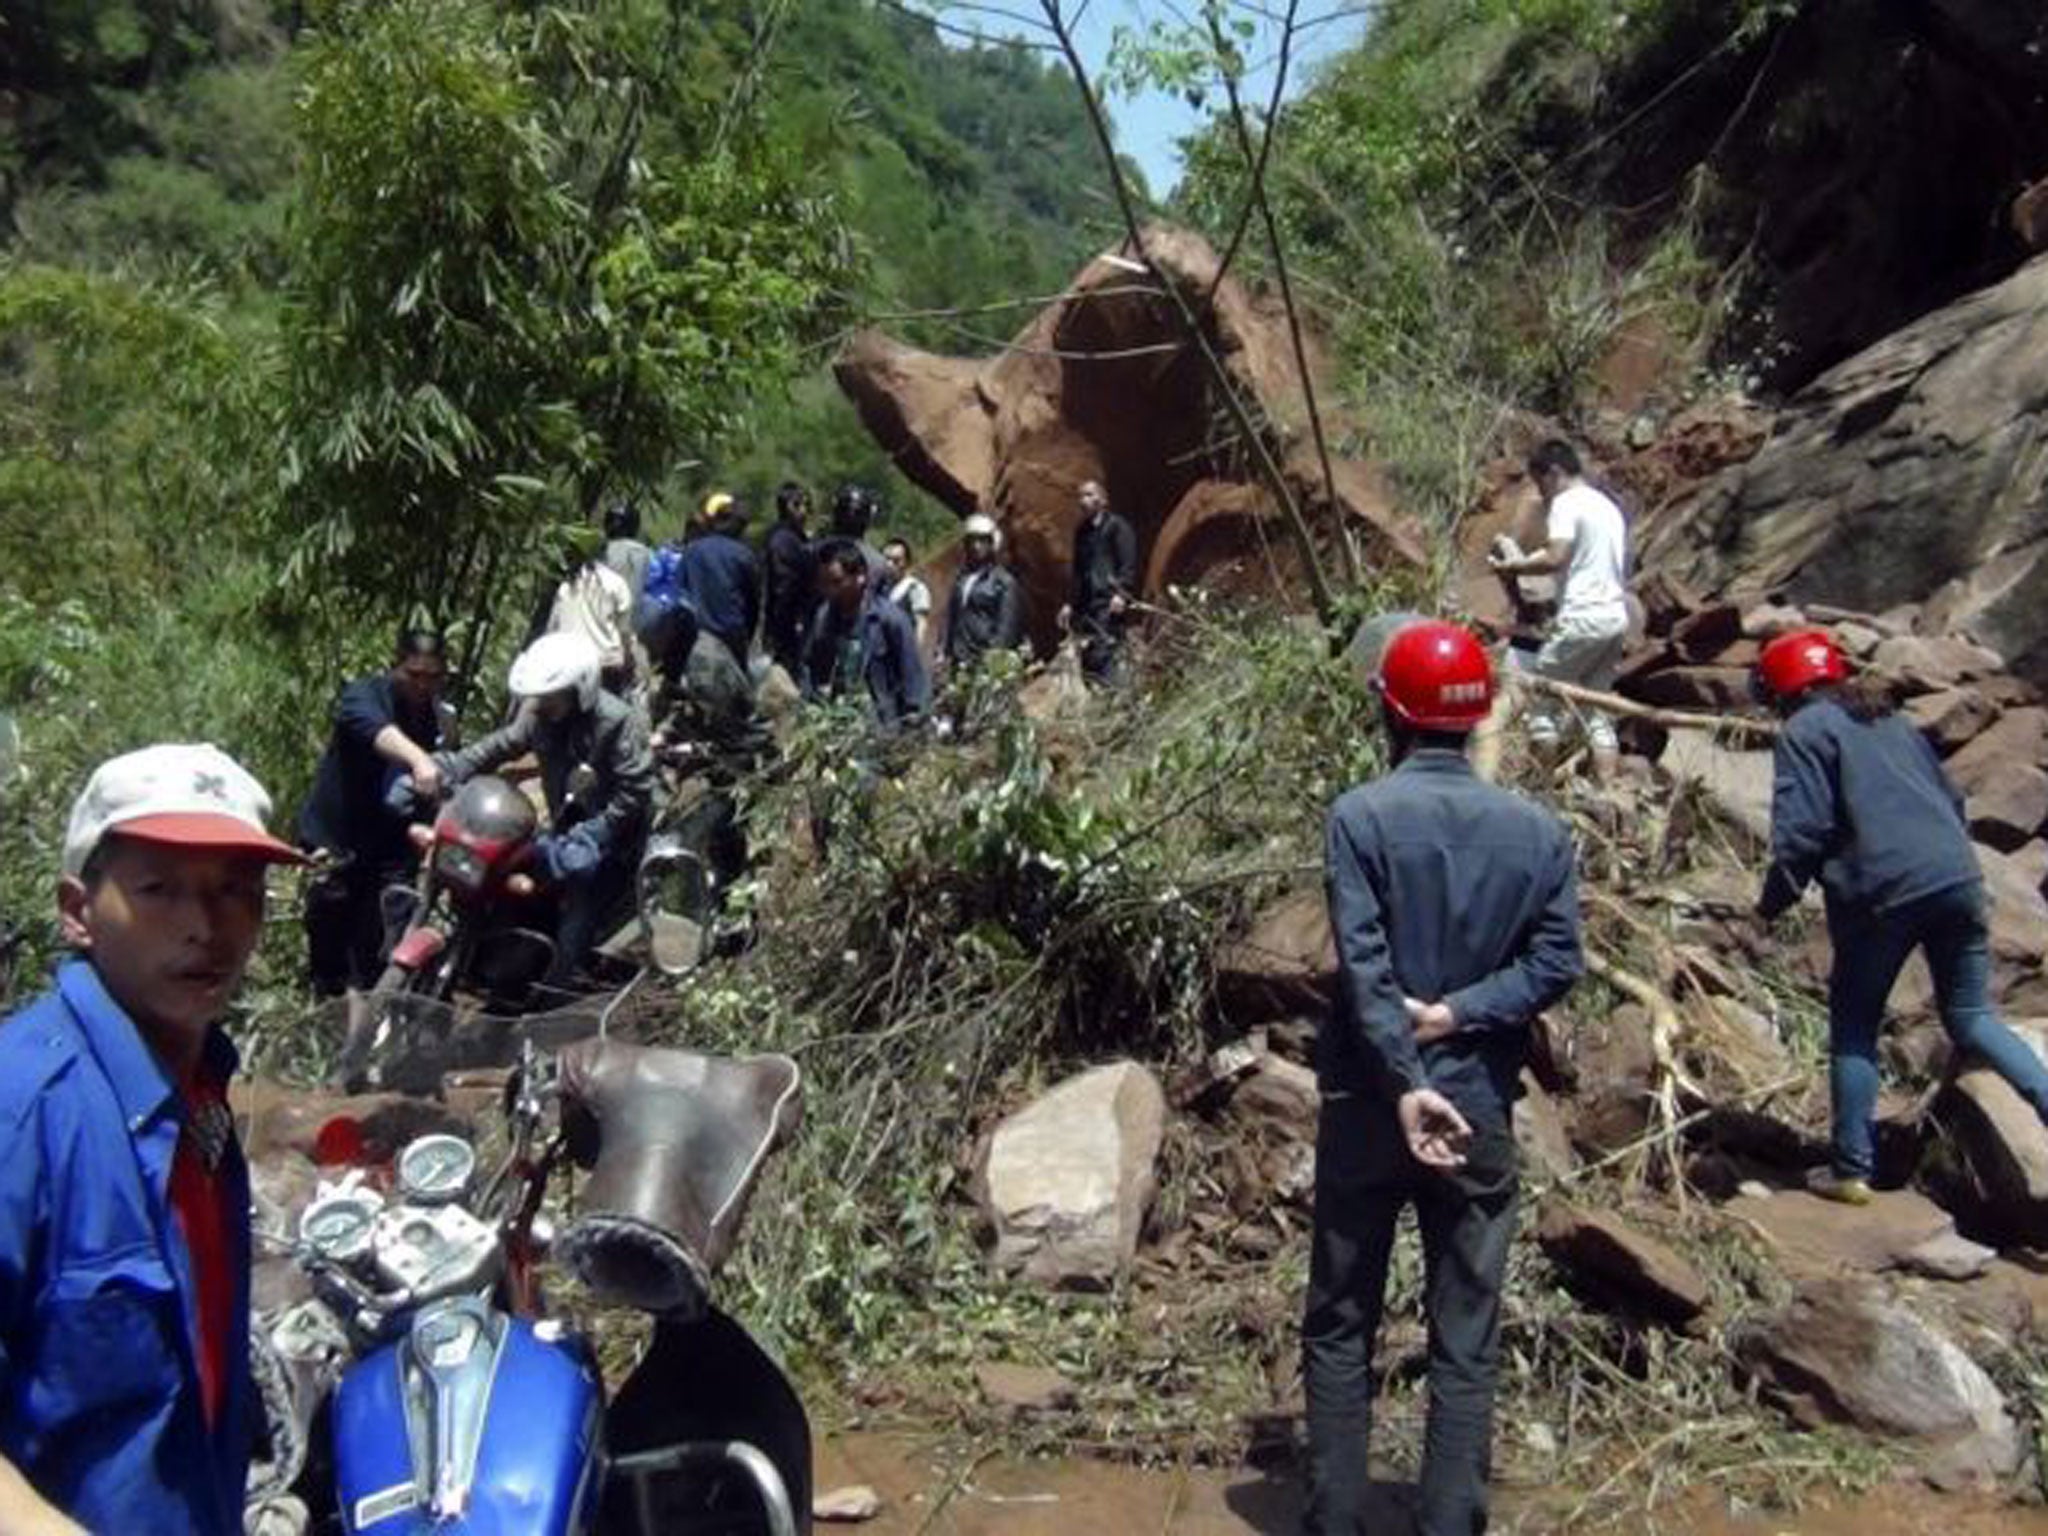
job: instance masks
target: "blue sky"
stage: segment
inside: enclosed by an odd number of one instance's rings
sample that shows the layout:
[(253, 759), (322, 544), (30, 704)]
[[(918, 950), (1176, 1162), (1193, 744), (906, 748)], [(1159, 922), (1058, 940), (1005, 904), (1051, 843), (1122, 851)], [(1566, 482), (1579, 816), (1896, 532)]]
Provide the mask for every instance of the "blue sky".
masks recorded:
[[(1175, 141), (1200, 126), (1206, 115), (1175, 94), (1152, 90), (1135, 97), (1116, 95), (1110, 100), (1120, 148), (1142, 166), (1153, 193), (1162, 195), (1176, 183), (1180, 170)], [(1067, 16), (1080, 16), (1074, 35), (1091, 74), (1102, 71), (1119, 27), (1141, 34), (1155, 21), (1174, 26), (1199, 18), (1200, 0), (1063, 0)], [(1317, 63), (1357, 43), (1366, 28), (1368, 5), (1358, 0), (1302, 0), (1298, 9), (1297, 37), (1289, 73), (1289, 97), (1311, 78)], [(1046, 38), (1037, 0), (988, 0), (974, 4), (930, 0), (919, 7), (951, 27), (978, 33)], [(1233, 8), (1259, 28), (1246, 50), (1253, 63), (1246, 85), (1246, 98), (1263, 103), (1271, 94), (1278, 23), (1261, 19), (1261, 13), (1277, 18), (1284, 7), (1272, 0), (1254, 0)], [(1220, 95), (1211, 98), (1211, 108), (1220, 104)]]

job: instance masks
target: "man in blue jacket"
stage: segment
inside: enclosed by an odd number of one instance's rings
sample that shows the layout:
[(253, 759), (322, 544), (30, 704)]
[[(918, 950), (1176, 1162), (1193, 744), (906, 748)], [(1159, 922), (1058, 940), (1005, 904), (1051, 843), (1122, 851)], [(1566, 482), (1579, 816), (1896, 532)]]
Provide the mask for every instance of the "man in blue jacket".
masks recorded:
[(700, 532), (683, 547), (681, 558), (682, 583), (694, 606), (702, 628), (724, 643), (743, 671), (749, 666), (751, 643), (760, 612), (761, 584), (759, 563), (754, 551), (742, 540), (746, 514), (736, 498), (723, 492), (706, 497), (699, 520)]
[(1339, 961), (1337, 1008), (1318, 1036), (1319, 1119), (1312, 1266), (1303, 1328), (1310, 1480), (1307, 1528), (1318, 1536), (1353, 1536), (1362, 1517), (1373, 1388), (1371, 1366), (1399, 1212), (1413, 1204), (1422, 1238), (1429, 1345), (1429, 1406), (1416, 1523), (1423, 1536), (1469, 1536), (1484, 1525), (1502, 1280), (1515, 1223), (1519, 1178), (1510, 1118), (1532, 1018), (1565, 994), (1582, 971), (1573, 850), (1565, 829), (1547, 810), (1476, 778), (1463, 749), (1492, 702), (1491, 665), (1475, 637), (1456, 625), (1422, 620), (1395, 632), (1376, 669), (1394, 770), (1339, 797), (1326, 824), (1326, 892)]
[(250, 1191), (225, 1092), (237, 1059), (220, 1026), (261, 930), (266, 865), (302, 857), (264, 831), (269, 797), (237, 763), (211, 746), (165, 744), (103, 763), (73, 807), (63, 853), (58, 905), (64, 937), (80, 957), (60, 966), (53, 989), (0, 1025), (0, 1531), (222, 1536), (241, 1532), (253, 1402), (249, 1368)]
[(805, 695), (812, 699), (852, 696), (856, 688), (864, 690), (875, 722), (886, 731), (898, 731), (919, 724), (930, 710), (930, 684), (906, 613), (870, 584), (866, 556), (852, 539), (827, 540), (816, 556), (821, 601), (805, 644)]

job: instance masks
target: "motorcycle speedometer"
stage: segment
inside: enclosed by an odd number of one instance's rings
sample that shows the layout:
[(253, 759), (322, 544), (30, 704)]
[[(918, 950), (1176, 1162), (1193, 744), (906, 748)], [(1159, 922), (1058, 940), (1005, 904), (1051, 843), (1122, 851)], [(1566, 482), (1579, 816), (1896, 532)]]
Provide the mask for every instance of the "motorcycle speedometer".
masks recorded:
[(461, 1199), (467, 1193), (477, 1165), (476, 1152), (463, 1137), (447, 1134), (430, 1134), (413, 1139), (401, 1152), (397, 1166), (398, 1184), (405, 1199), (422, 1204), (443, 1204)]
[(458, 843), (443, 840), (437, 845), (434, 856), (434, 865), (437, 873), (452, 883), (469, 892), (481, 887), (485, 878), (486, 868), (484, 860), (473, 850)]
[(356, 1189), (328, 1195), (314, 1201), (302, 1213), (299, 1225), (299, 1238), (324, 1259), (337, 1264), (351, 1262), (367, 1253), (377, 1217), (382, 1210), (382, 1201), (371, 1191)]

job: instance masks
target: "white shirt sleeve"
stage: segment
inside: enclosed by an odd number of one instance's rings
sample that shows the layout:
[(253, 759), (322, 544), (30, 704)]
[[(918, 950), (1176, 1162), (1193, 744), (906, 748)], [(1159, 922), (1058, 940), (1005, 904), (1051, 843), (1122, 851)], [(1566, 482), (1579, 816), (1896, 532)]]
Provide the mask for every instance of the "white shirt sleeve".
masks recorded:
[(1576, 544), (1579, 528), (1578, 515), (1569, 495), (1560, 495), (1552, 500), (1547, 513), (1546, 528), (1546, 539), (1552, 543), (1561, 541)]

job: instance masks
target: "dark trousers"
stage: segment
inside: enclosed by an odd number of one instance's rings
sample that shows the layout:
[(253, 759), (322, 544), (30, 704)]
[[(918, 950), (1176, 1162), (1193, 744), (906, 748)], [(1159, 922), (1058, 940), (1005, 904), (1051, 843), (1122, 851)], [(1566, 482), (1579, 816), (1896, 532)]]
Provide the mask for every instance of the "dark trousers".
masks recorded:
[(1915, 947), (1925, 948), (1940, 1018), (1959, 1056), (1971, 1056), (1994, 1068), (2048, 1123), (2048, 1070), (2025, 1042), (2000, 1020), (1989, 999), (1991, 964), (1981, 885), (1971, 883), (1936, 892), (1882, 913), (1829, 908), (1828, 917), (1834, 959), (1829, 988), (1833, 1171), (1839, 1176), (1869, 1179), (1874, 1166), (1874, 1115), (1880, 1087), (1877, 1047), (1887, 999), (1902, 967)]
[(1082, 614), (1075, 620), (1075, 632), (1079, 642), (1079, 656), (1084, 679), (1093, 686), (1114, 687), (1122, 681), (1122, 655), (1124, 640), (1124, 620), (1104, 614)]
[(307, 936), (309, 969), (316, 996), (334, 997), (348, 989), (369, 990), (379, 981), (384, 961), (386, 935), (381, 898), (386, 885), (410, 883), (415, 871), (403, 863), (379, 865), (353, 861), (321, 873), (307, 883), (304, 901), (304, 924)]
[(592, 872), (564, 881), (559, 893), (560, 907), (555, 933), (556, 954), (546, 979), (550, 987), (569, 988), (576, 982), (590, 954), (631, 912), (644, 843), (636, 842), (615, 855), (607, 855)]
[(1502, 1282), (1517, 1214), (1518, 1157), (1506, 1123), (1477, 1125), (1467, 1164), (1456, 1176), (1426, 1172), (1386, 1139), (1400, 1135), (1387, 1107), (1335, 1095), (1325, 1101), (1319, 1126), (1311, 1273), (1303, 1329), (1310, 1486), (1304, 1529), (1312, 1536), (1353, 1536), (1363, 1530), (1372, 1403), (1377, 1383), (1372, 1365), (1398, 1217), (1406, 1204), (1416, 1208), (1424, 1255), (1429, 1401), (1415, 1528), (1424, 1536), (1471, 1536), (1485, 1527)]

